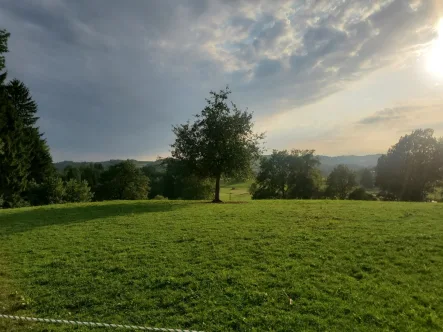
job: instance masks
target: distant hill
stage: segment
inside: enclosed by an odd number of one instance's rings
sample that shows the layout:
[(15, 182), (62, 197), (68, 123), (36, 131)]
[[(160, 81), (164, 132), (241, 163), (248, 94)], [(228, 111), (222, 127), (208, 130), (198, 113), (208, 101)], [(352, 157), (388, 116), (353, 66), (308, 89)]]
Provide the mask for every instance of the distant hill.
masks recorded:
[(349, 168), (356, 171), (366, 168), (372, 168), (376, 166), (379, 158), (382, 154), (372, 154), (374, 155), (357, 156), (353, 155), (337, 156), (332, 157), (328, 156), (324, 156), (320, 155), (319, 158), (321, 163), (320, 168), (321, 172), (325, 175), (329, 174), (333, 169), (336, 165), (343, 164)]
[[(353, 155), (335, 156), (334, 157), (328, 156), (319, 155), (320, 160), (321, 164), (319, 168), (324, 175), (328, 175), (332, 171), (334, 167), (340, 164), (346, 165), (351, 169), (355, 171), (360, 170), (364, 168), (371, 168), (377, 166), (377, 161), (381, 154), (372, 154), (374, 155), (357, 156)], [(92, 162), (83, 162), (65, 161), (54, 163), (57, 170), (62, 171), (65, 167), (69, 165), (78, 167), (84, 165), (91, 163)], [(121, 162), (125, 160), (115, 159), (117, 160), (111, 160), (100, 162), (96, 162), (102, 164), (106, 168)], [(131, 160), (135, 163), (140, 167), (150, 164), (156, 165), (157, 161), (143, 161)], [(253, 168), (258, 170), (258, 164)]]
[[(64, 168), (68, 166), (73, 166), (77, 167), (85, 165), (92, 163), (97, 164), (101, 164), (106, 168), (124, 161), (125, 160), (121, 160), (117, 159), (115, 160), (111, 160), (99, 162), (87, 162), (85, 161), (83, 162), (65, 161), (54, 163), (54, 165), (58, 171), (63, 171)], [(146, 165), (151, 164), (155, 164), (158, 162), (156, 161), (144, 161), (130, 160), (132, 161), (140, 168)]]

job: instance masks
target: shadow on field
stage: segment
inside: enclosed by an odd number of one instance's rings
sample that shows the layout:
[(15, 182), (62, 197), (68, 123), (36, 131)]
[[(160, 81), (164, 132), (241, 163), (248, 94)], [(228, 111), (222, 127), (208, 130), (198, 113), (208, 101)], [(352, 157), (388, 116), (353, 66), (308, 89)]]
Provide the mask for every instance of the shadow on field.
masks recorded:
[(8, 235), (16, 233), (25, 232), (32, 229), (51, 225), (55, 225), (79, 223), (95, 219), (138, 214), (158, 212), (166, 212), (185, 207), (186, 204), (182, 204), (174, 202), (154, 202), (120, 203), (103, 204), (77, 205), (68, 206), (62, 205), (57, 205), (47, 206), (30, 209), (13, 210), (9, 213), (0, 214), (0, 235)]

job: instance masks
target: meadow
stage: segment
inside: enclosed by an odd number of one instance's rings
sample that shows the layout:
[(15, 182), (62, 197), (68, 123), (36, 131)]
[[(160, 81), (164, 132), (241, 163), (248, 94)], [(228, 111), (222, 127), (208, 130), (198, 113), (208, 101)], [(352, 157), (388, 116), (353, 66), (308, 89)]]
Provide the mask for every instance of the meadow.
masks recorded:
[[(31, 208), (0, 210), (0, 313), (41, 317), (214, 331), (439, 331), (443, 328), (443, 204), (419, 203), (329, 201), (256, 201), (215, 204), (187, 201), (119, 201), (100, 203), (56, 205)], [(34, 323), (11, 322), (0, 319), (0, 331), (95, 331), (106, 330)]]

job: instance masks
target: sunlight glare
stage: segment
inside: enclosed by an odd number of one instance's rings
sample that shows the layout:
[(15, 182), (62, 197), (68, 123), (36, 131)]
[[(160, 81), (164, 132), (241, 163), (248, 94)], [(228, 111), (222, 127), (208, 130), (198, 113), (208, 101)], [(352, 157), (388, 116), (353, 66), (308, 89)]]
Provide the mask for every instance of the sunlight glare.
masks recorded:
[(434, 42), (431, 48), (427, 61), (427, 69), (433, 74), (443, 78), (443, 17), (439, 22), (437, 29), (438, 33), (438, 38)]

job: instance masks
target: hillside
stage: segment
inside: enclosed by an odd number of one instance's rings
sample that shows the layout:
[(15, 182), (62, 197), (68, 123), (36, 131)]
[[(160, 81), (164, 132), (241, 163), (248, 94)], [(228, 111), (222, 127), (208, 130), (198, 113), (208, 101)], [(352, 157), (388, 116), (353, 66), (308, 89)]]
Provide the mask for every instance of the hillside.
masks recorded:
[(351, 170), (357, 171), (366, 168), (372, 168), (376, 166), (378, 159), (382, 154), (372, 154), (374, 155), (356, 156), (352, 155), (344, 156), (337, 156), (333, 157), (320, 155), (319, 157), (321, 164), (319, 168), (322, 172), (325, 175), (329, 174), (333, 169), (336, 165), (342, 164), (347, 165)]
[[(102, 203), (58, 205), (0, 211), (0, 309), (5, 314), (211, 331), (412, 331), (441, 331), (443, 306), (443, 204), (334, 201), (295, 201), (264, 201), (239, 204), (208, 204), (203, 202), (165, 201), (119, 201)], [(0, 319), (0, 331), (93, 331), (88, 328), (53, 326), (43, 323), (18, 323)]]

